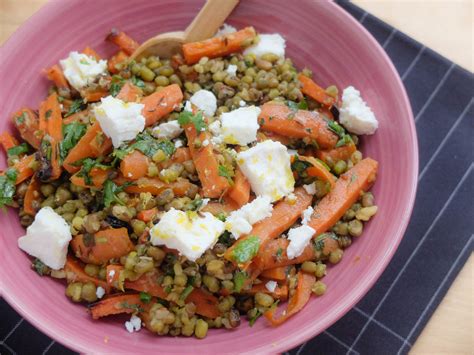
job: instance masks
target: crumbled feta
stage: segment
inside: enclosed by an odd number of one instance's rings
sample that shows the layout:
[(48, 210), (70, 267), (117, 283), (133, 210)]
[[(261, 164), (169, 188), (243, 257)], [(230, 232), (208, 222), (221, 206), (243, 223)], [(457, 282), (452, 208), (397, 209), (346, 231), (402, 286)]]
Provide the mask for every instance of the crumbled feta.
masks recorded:
[(279, 142), (266, 140), (245, 151), (241, 152), (237, 155), (237, 162), (242, 172), (246, 177), (256, 195), (270, 197), (272, 202), (276, 201), (287, 195), (293, 191), (295, 182), (290, 164), (290, 157), (285, 146)]
[(222, 27), (217, 31), (214, 37), (218, 37), (235, 32), (238, 30), (234, 27), (225, 23), (224, 23)]
[(210, 124), (209, 125), (208, 127), (211, 133), (215, 136), (219, 136), (221, 132), (221, 124), (219, 120), (216, 120)]
[(95, 106), (93, 110), (96, 118), (105, 134), (112, 139), (112, 143), (116, 149), (125, 141), (133, 140), (145, 127), (145, 119), (141, 112), (144, 106), (143, 104), (129, 102), (125, 102), (112, 96), (108, 96), (101, 99), (101, 104)]
[(217, 108), (217, 100), (215, 96), (211, 91), (205, 90), (200, 90), (191, 96), (189, 101), (194, 105), (200, 110), (204, 112), (205, 115), (210, 117), (214, 116), (215, 112)]
[(278, 285), (276, 281), (271, 280), (269, 281), (265, 284), (266, 289), (271, 292), (273, 293), (275, 290), (277, 286)]
[(242, 235), (250, 233), (252, 229), (252, 225), (272, 215), (273, 206), (269, 197), (263, 196), (264, 197), (259, 196), (251, 202), (244, 205), (238, 210), (232, 212), (227, 218), (225, 222), (225, 229), (230, 232), (234, 238), (238, 239)]
[(356, 134), (374, 134), (378, 127), (378, 122), (372, 110), (360, 96), (360, 92), (353, 87), (350, 86), (343, 90), (342, 101), (342, 105), (340, 109), (340, 123), (350, 132)]
[(289, 193), (291, 194), (288, 194), (286, 199), (288, 202), (288, 203), (292, 205), (296, 203), (297, 199), (297, 196), (293, 193)]
[(125, 327), (129, 333), (133, 333), (134, 331), (138, 332), (141, 328), (141, 320), (138, 316), (134, 315), (132, 315), (130, 321), (126, 321), (125, 323)]
[(69, 226), (65, 220), (50, 207), (43, 207), (36, 215), (33, 223), (26, 229), (26, 235), (18, 239), (18, 244), (19, 248), (42, 261), (46, 265), (52, 269), (57, 270), (62, 269), (65, 265), (69, 242), (72, 238)]
[(302, 219), (301, 223), (304, 225), (307, 225), (310, 220), (312, 215), (314, 211), (313, 207), (312, 206), (308, 206), (308, 208), (304, 210), (301, 217)]
[(230, 76), (235, 76), (237, 73), (237, 69), (238, 69), (237, 65), (230, 64), (227, 68), (226, 71)]
[(105, 294), (105, 289), (103, 287), (99, 286), (98, 286), (96, 290), (96, 295), (98, 299), (101, 299)]
[(72, 87), (79, 90), (93, 83), (100, 74), (106, 73), (107, 63), (104, 59), (98, 61), (94, 58), (82, 53), (75, 52), (71, 52), (66, 59), (60, 60), (60, 62), (64, 75)]
[(183, 130), (177, 120), (173, 120), (161, 124), (154, 128), (153, 129), (152, 134), (157, 138), (173, 139), (179, 136), (183, 131)]
[(240, 100), (239, 102), (239, 106), (241, 107), (245, 107), (246, 106), (246, 102), (244, 100)]
[(107, 281), (108, 283), (112, 283), (116, 272), (114, 271), (116, 270), (110, 270), (108, 274), (107, 275)]
[(250, 54), (254, 54), (256, 57), (260, 57), (265, 54), (270, 53), (275, 54), (280, 57), (285, 57), (285, 49), (286, 45), (285, 40), (280, 34), (260, 34), (258, 43), (249, 47), (244, 50), (244, 55)]
[(184, 106), (184, 110), (190, 112), (194, 111), (192, 110), (192, 106), (190, 101), (186, 101)]
[(184, 146), (184, 144), (183, 140), (179, 139), (177, 139), (174, 143), (175, 148), (179, 148)]
[(307, 184), (303, 185), (303, 187), (308, 194), (313, 195), (316, 193), (316, 185), (314, 181), (313, 183), (309, 184)]
[(164, 245), (169, 248), (178, 250), (182, 255), (186, 256), (189, 260), (194, 261), (198, 258), (208, 249), (214, 246), (218, 238), (224, 231), (224, 223), (215, 217), (210, 213), (206, 212), (198, 214), (194, 212), (187, 212), (176, 210), (172, 208), (162, 216), (161, 220), (150, 231), (152, 245)]
[(204, 147), (208, 146), (210, 142), (209, 141), (207, 138), (206, 141), (205, 139), (202, 143), (202, 147), (203, 145)]
[(288, 149), (288, 153), (290, 156), (294, 156), (298, 155), (298, 151), (293, 149)]
[(254, 106), (239, 108), (230, 112), (224, 113), (220, 116), (221, 122), (221, 133), (223, 137), (223, 141), (228, 144), (236, 144), (244, 146), (257, 140), (257, 132), (259, 128), (258, 119), (261, 109)]
[(309, 243), (312, 237), (316, 232), (314, 229), (306, 225), (302, 225), (302, 226), (295, 228), (290, 229), (288, 233), (288, 239), (290, 242), (287, 248), (287, 255), (290, 260), (301, 255), (306, 247)]

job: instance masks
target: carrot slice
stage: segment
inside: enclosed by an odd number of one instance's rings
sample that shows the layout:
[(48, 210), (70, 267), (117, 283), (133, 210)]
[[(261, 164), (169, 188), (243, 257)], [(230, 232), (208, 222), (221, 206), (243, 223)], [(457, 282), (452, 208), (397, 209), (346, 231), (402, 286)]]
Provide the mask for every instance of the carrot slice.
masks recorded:
[(109, 72), (113, 74), (117, 74), (119, 72), (118, 65), (125, 62), (130, 57), (122, 50), (120, 50), (111, 57), (108, 61), (108, 68)]
[(177, 163), (182, 163), (184, 162), (192, 159), (191, 154), (189, 148), (185, 147), (181, 147), (176, 149), (175, 153), (170, 157), (170, 159), (163, 162), (158, 165), (159, 169), (169, 168), (172, 164)]
[(275, 313), (276, 309), (271, 309), (265, 312), (264, 315), (270, 322), (273, 326), (277, 326), (283, 323), (292, 316), (298, 312), (306, 305), (310, 298), (312, 293), (311, 289), (316, 280), (315, 276), (300, 271), (297, 277), (298, 283), (294, 295), (290, 299), (287, 308), (286, 312), (278, 318), (275, 318)]
[(145, 155), (137, 150), (135, 150), (129, 154), (121, 161), (120, 168), (122, 175), (128, 179), (132, 180), (136, 180), (146, 176), (148, 172), (148, 168), (150, 164), (150, 159)]
[(118, 94), (117, 93), (117, 98), (123, 101), (130, 102), (137, 102), (143, 95), (143, 93), (141, 89), (129, 82), (127, 82), (122, 87)]
[(71, 242), (72, 249), (77, 257), (86, 263), (100, 265), (105, 263), (112, 258), (119, 258), (127, 254), (133, 250), (133, 245), (129, 238), (127, 228), (119, 228), (115, 229), (111, 228), (96, 233), (92, 236), (88, 235), (78, 235), (73, 238)]
[(314, 139), (320, 148), (333, 148), (336, 144), (339, 138), (327, 127), (327, 123), (322, 119), (318, 113), (314, 111), (298, 110), (293, 110), (283, 104), (269, 102), (261, 106), (261, 112), (259, 116), (259, 120), (261, 127), (264, 131), (268, 131), (293, 138), (307, 138)]
[(93, 58), (97, 61), (99, 61), (101, 58), (99, 54), (93, 49), (91, 47), (87, 46), (82, 52), (82, 53), (87, 55), (88, 56)]
[(140, 294), (118, 294), (116, 295), (109, 296), (95, 303), (90, 307), (90, 311), (93, 319), (98, 319), (105, 316), (118, 314), (129, 313), (134, 313), (139, 307), (141, 308), (146, 307), (140, 299)]
[(266, 288), (265, 283), (269, 280), (263, 280), (262, 283), (258, 284), (254, 284), (249, 290), (245, 290), (241, 293), (247, 294), (254, 295), (257, 293), (263, 293), (271, 295), (275, 298), (284, 301), (288, 299), (288, 286), (286, 285), (278, 285), (273, 292), (270, 291)]
[(34, 170), (31, 167), (33, 163), (35, 160), (35, 156), (33, 153), (32, 155), (26, 156), (21, 159), (16, 163), (15, 163), (13, 167), (17, 172), (16, 185), (17, 185), (24, 181), (30, 177), (34, 174)]
[(89, 107), (87, 109), (77, 112), (63, 119), (63, 124), (67, 125), (74, 122), (89, 123), (89, 119), (91, 115), (91, 111)]
[(274, 268), (265, 270), (259, 275), (261, 276), (268, 279), (280, 280), (284, 280), (287, 278), (287, 274), (288, 268), (285, 266), (281, 266)]
[(79, 172), (76, 173), (70, 177), (70, 180), (74, 185), (86, 188), (93, 186), (100, 189), (108, 178), (110, 171), (109, 169), (93, 168), (89, 173), (92, 183), (91, 185), (86, 184), (85, 178), (82, 176), (78, 176)]
[(39, 148), (41, 140), (39, 136), (38, 137), (39, 121), (37, 115), (31, 109), (27, 108), (23, 108), (14, 114), (12, 119), (15, 126), (19, 132), (22, 139), (28, 143), (37, 150)]
[(310, 97), (316, 101), (328, 107), (334, 105), (336, 99), (325, 92), (325, 90), (318, 85), (310, 78), (302, 74), (298, 74), (298, 79), (302, 85), (301, 89), (302, 93)]
[(92, 277), (85, 273), (84, 268), (80, 265), (78, 261), (73, 258), (72, 256), (68, 255), (66, 261), (64, 268), (66, 272), (66, 277), (69, 282), (81, 282), (85, 283), (90, 282), (94, 283), (96, 286), (100, 286), (106, 290), (110, 290), (106, 282), (97, 278)]
[(38, 180), (35, 176), (33, 176), (28, 186), (24, 199), (24, 210), (26, 214), (33, 216), (35, 215), (40, 206), (39, 202), (37, 204), (37, 206), (35, 206), (34, 201), (38, 201), (39, 197), (40, 197), (40, 184)]
[[(169, 188), (172, 189), (175, 195), (181, 197), (187, 194), (187, 193), (194, 185), (188, 180), (183, 178), (179, 178), (174, 182), (168, 184), (163, 182), (158, 178), (152, 178), (144, 177), (132, 182), (135, 184), (127, 187), (125, 191), (129, 193), (135, 193), (148, 192), (154, 195), (158, 195), (164, 190)], [(117, 185), (122, 185), (127, 182), (132, 181), (121, 176), (113, 180)]]
[(59, 65), (56, 64), (51, 67), (52, 68), (46, 69), (46, 75), (48, 79), (52, 81), (57, 88), (65, 89), (69, 89), (69, 85), (66, 78), (65, 77), (63, 72)]
[(270, 140), (279, 142), (286, 146), (288, 146), (292, 144), (292, 138), (272, 132), (261, 132), (261, 131), (257, 133), (257, 141), (260, 142), (267, 140)]
[(87, 87), (86, 89), (82, 90), (81, 91), (81, 96), (83, 97), (84, 101), (89, 103), (91, 102), (95, 102), (100, 101), (100, 99), (109, 95), (109, 91), (105, 88), (99, 87), (94, 88), (92, 87)]
[(216, 216), (222, 213), (226, 215), (240, 208), (233, 200), (229, 199), (224, 199), (224, 201), (222, 202), (210, 202), (200, 210), (203, 212), (208, 212)]
[(251, 44), (256, 35), (255, 29), (252, 27), (247, 27), (241, 30), (220, 37), (212, 38), (203, 41), (183, 44), (182, 48), (185, 59), (188, 64), (193, 64), (199, 61), (203, 57), (214, 58), (228, 55), (235, 52), (239, 52), (247, 46)]
[[(224, 257), (230, 261), (234, 261), (233, 256), (234, 249), (251, 236), (256, 236), (260, 239), (259, 252), (264, 250), (268, 241), (277, 237), (293, 225), (303, 212), (312, 202), (312, 196), (307, 193), (303, 188), (297, 188), (294, 193), (296, 197), (296, 202), (292, 203), (285, 199), (277, 203), (274, 207), (271, 216), (255, 224), (248, 236), (240, 237), (237, 242), (227, 249)], [(250, 261), (240, 267), (243, 269), (247, 269), (251, 262)]]
[(213, 146), (211, 142), (206, 146), (201, 146), (200, 148), (196, 148), (194, 142), (198, 139), (202, 142), (207, 141), (209, 142), (211, 138), (210, 133), (206, 131), (198, 133), (194, 125), (191, 123), (184, 126), (186, 136), (188, 140), (188, 145), (197, 173), (202, 185), (203, 195), (210, 198), (218, 198), (231, 186), (225, 177), (219, 175), (219, 165), (216, 157), (213, 151)]
[(113, 28), (109, 34), (106, 38), (109, 41), (115, 44), (121, 48), (126, 54), (131, 55), (139, 46), (138, 42), (137, 42), (124, 32)]
[(140, 211), (137, 215), (137, 219), (138, 219), (147, 223), (153, 220), (157, 214), (158, 213), (158, 209), (156, 207), (154, 208)]
[[(63, 163), (63, 167), (70, 173), (74, 173), (80, 170), (80, 166), (72, 165), (75, 163), (88, 157), (95, 158), (99, 156), (110, 149), (112, 145), (111, 140), (105, 136), (97, 120), (93, 125), (89, 126), (86, 132), (76, 145), (76, 146), (71, 149)], [(100, 146), (100, 150), (96, 148)]]
[(143, 98), (141, 103), (145, 105), (142, 111), (142, 113), (146, 120), (146, 126), (150, 126), (158, 122), (162, 118), (177, 108), (183, 99), (183, 94), (180, 88), (177, 84), (173, 84), (165, 87), (161, 90)]
[(18, 145), (19, 144), (18, 141), (8, 132), (6, 131), (1, 134), (0, 135), (0, 143), (6, 152), (8, 152), (8, 150)]
[(340, 160), (348, 160), (351, 156), (357, 149), (354, 143), (348, 143), (350, 144), (328, 150), (318, 150), (315, 155), (321, 160), (327, 163), (335, 163)]
[(235, 173), (234, 184), (229, 190), (227, 195), (236, 203), (239, 208), (249, 202), (250, 194), (250, 184), (246, 178), (240, 170), (241, 169), (237, 169)]
[(302, 156), (298, 156), (298, 159), (312, 164), (312, 167), (307, 168), (307, 172), (309, 176), (316, 177), (324, 181), (330, 183), (331, 189), (334, 188), (336, 181), (336, 177), (330, 173), (330, 171), (320, 162), (313, 157)]

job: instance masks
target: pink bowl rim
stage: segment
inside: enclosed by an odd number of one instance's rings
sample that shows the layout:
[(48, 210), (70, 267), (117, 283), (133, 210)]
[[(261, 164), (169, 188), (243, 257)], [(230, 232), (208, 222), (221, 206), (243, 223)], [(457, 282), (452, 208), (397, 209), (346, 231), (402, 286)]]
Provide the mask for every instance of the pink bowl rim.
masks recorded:
[[(405, 233), (413, 211), (417, 188), (419, 169), (419, 154), (415, 123), (409, 99), (402, 81), (397, 71), (388, 55), (368, 30), (341, 7), (332, 1), (328, 1), (335, 11), (346, 21), (363, 33), (366, 38), (382, 58), (394, 78), (402, 96), (403, 104), (408, 116), (411, 141), (413, 148), (413, 156), (409, 163), (412, 174), (409, 189), (408, 203), (391, 247), (387, 250), (381, 262), (372, 269), (363, 282), (359, 284), (350, 292), (353, 296), (350, 301), (335, 310), (331, 318), (322, 326), (311, 326), (295, 334), (292, 339), (269, 349), (273, 353), (286, 351), (299, 345), (316, 336), (332, 325), (354, 307), (368, 292), (379, 278), (391, 260)], [(47, 322), (43, 323), (29, 316), (27, 307), (14, 295), (10, 295), (8, 291), (1, 286), (0, 294), (18, 313), (35, 327), (51, 338), (71, 349), (82, 351), (86, 349), (83, 344), (76, 342), (73, 338), (63, 337), (61, 333), (53, 333)], [(37, 23), (41, 21), (42, 15), (62, 6), (61, 2), (49, 1), (21, 25), (0, 47), (0, 54), (5, 54), (29, 33), (33, 31)]]

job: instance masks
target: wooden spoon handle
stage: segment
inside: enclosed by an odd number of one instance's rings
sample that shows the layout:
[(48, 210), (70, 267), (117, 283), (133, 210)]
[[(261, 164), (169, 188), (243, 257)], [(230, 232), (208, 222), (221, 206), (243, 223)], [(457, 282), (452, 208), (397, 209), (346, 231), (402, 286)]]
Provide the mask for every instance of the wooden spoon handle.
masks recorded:
[(184, 42), (191, 42), (200, 41), (212, 37), (225, 21), (237, 4), (238, 4), (239, 0), (207, 0), (206, 3), (185, 31), (184, 36)]

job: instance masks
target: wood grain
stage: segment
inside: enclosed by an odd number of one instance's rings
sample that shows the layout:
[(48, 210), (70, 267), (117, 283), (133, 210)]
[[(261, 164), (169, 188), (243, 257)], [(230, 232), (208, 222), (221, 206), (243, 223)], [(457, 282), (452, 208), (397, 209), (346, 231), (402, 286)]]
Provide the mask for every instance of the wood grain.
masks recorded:
[[(376, 1), (356, 0), (355, 3), (426, 45), (442, 54), (456, 63), (472, 71), (473, 67), (472, 34), (472, 16), (473, 2), (468, 0), (460, 1), (400, 1), (380, 0)], [(474, 354), (473, 323), (473, 278), (474, 258), (472, 254), (468, 261), (438, 308), (433, 315), (412, 349), (411, 354)], [(25, 20), (45, 4), (48, 0), (0, 0), (0, 45), (4, 42)]]

